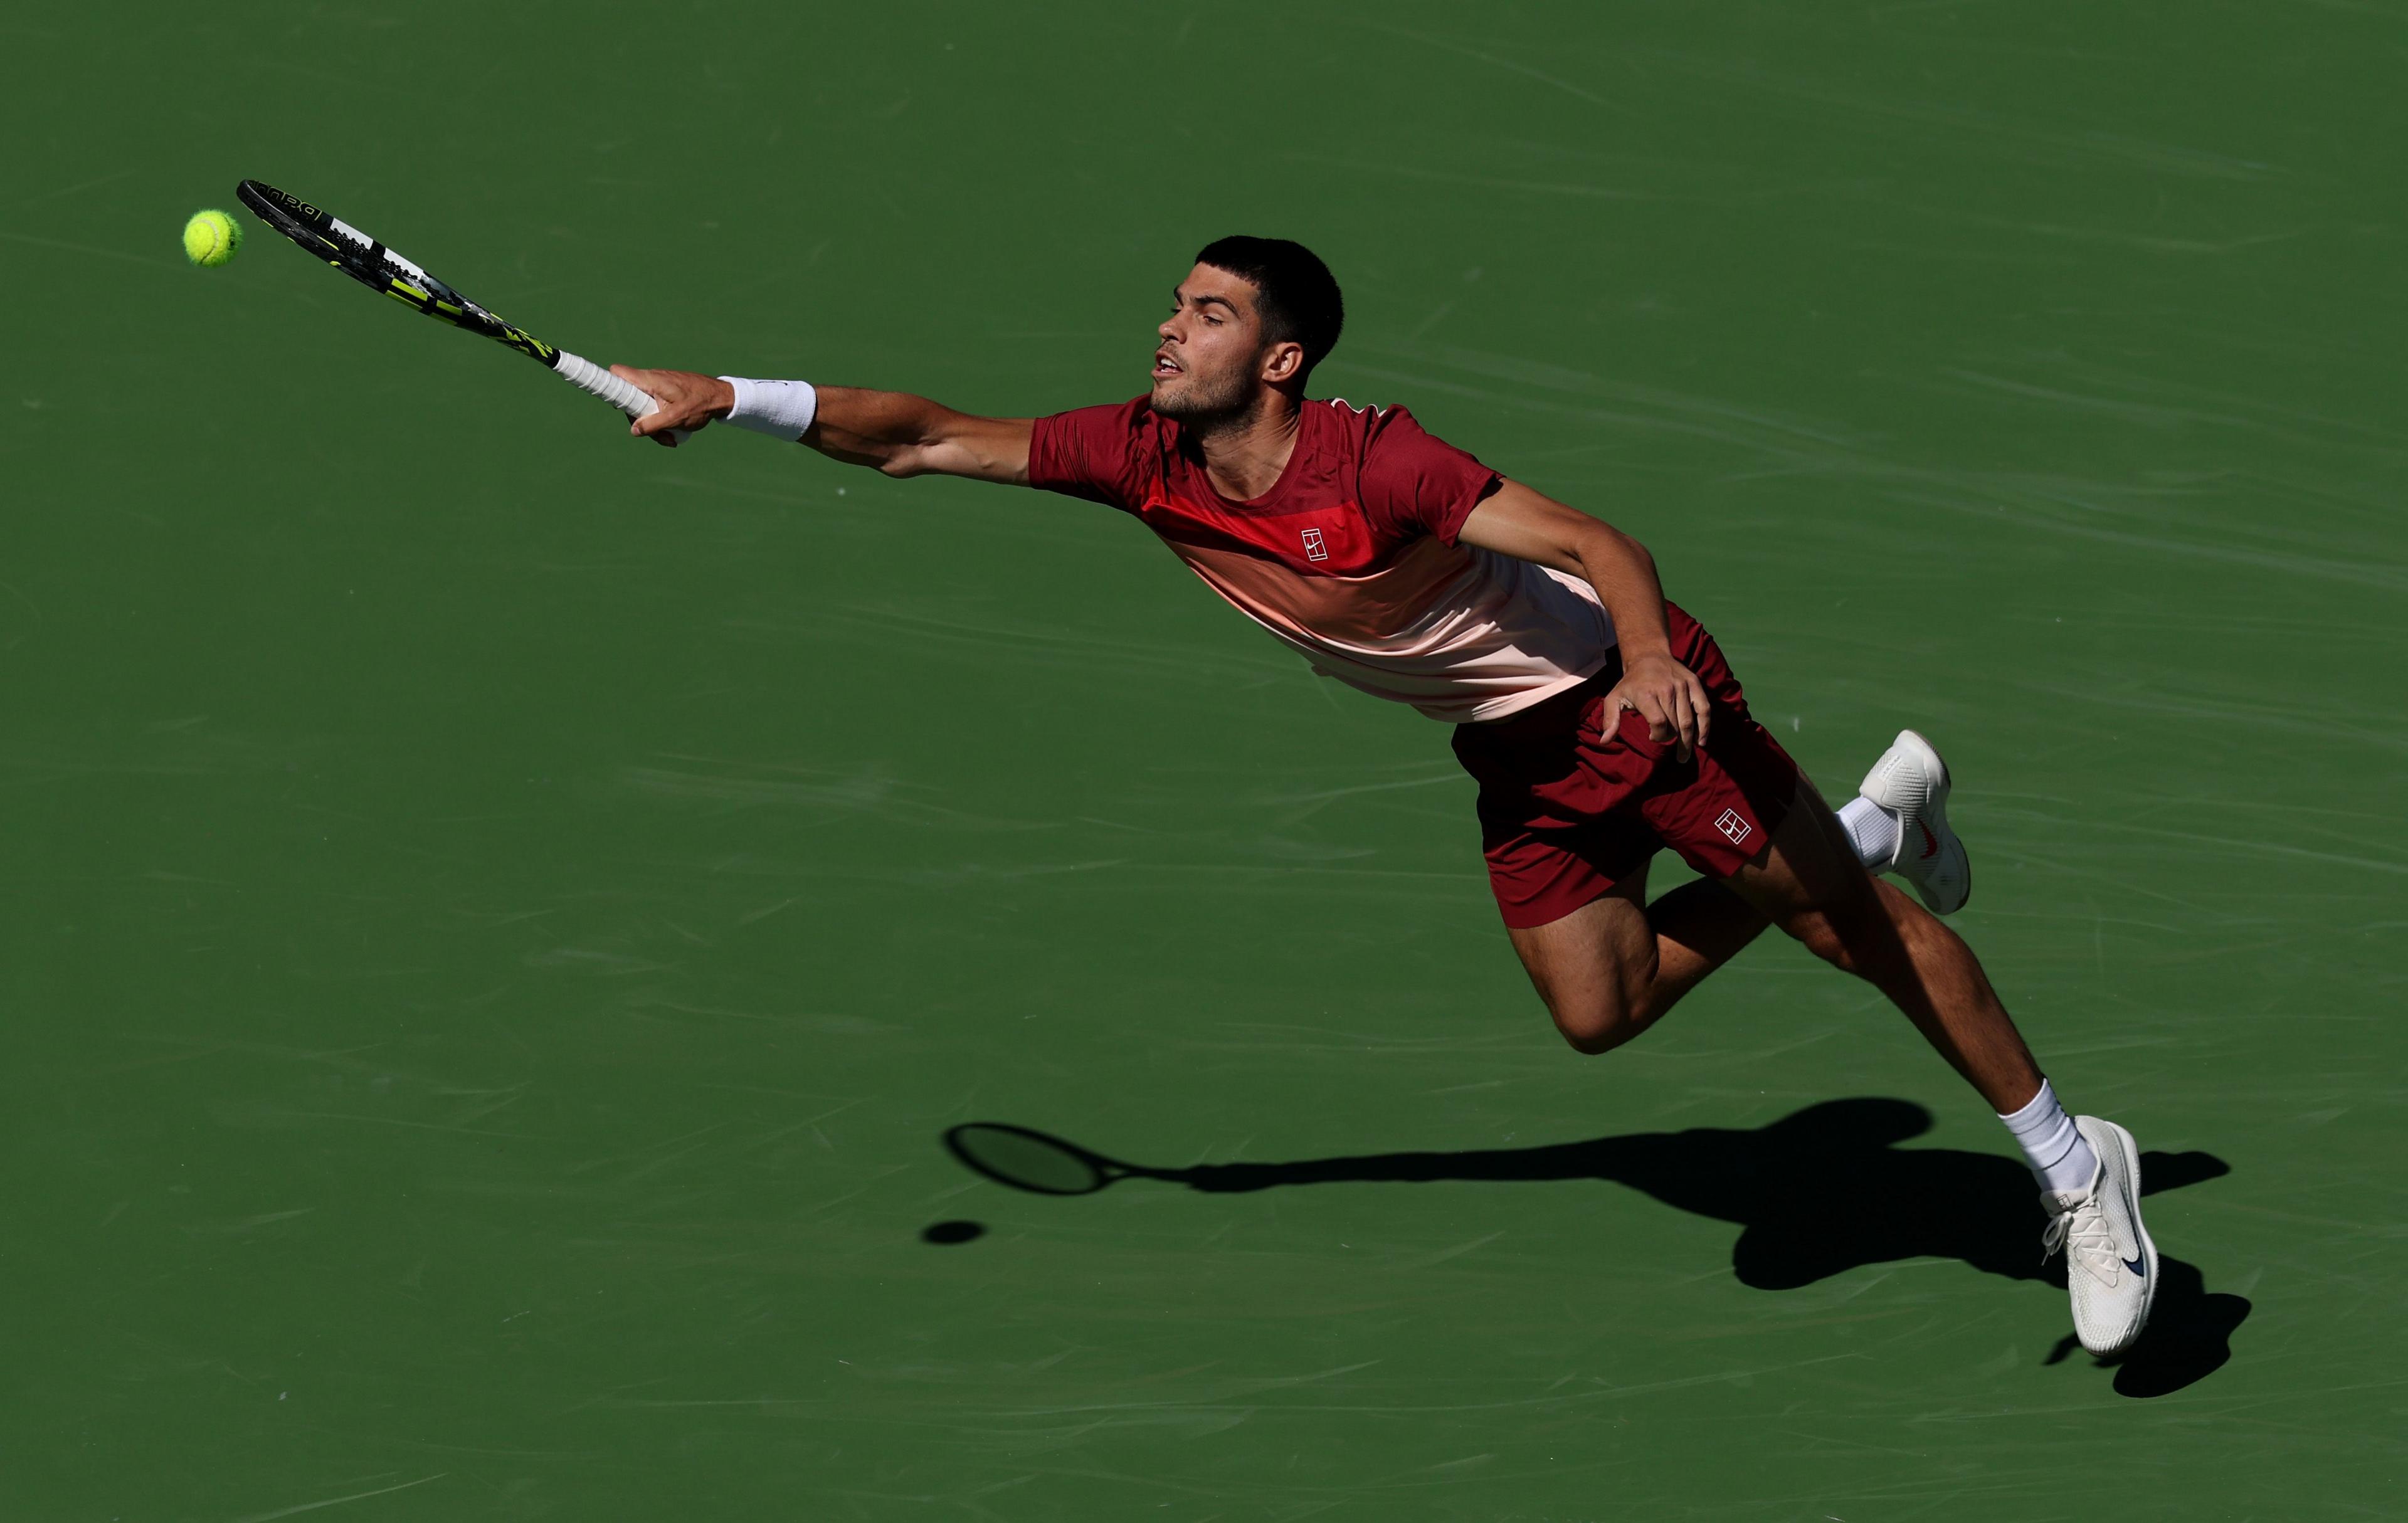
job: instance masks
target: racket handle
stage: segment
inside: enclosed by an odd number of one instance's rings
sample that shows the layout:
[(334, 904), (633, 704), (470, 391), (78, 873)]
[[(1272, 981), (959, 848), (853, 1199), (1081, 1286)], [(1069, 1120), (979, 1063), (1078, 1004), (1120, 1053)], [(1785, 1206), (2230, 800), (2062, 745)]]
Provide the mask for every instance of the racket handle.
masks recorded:
[[(557, 351), (554, 367), (557, 373), (576, 387), (616, 407), (632, 419), (640, 419), (659, 410), (657, 402), (648, 394), (568, 351)], [(681, 442), (691, 435), (687, 430), (673, 430), (673, 437)]]

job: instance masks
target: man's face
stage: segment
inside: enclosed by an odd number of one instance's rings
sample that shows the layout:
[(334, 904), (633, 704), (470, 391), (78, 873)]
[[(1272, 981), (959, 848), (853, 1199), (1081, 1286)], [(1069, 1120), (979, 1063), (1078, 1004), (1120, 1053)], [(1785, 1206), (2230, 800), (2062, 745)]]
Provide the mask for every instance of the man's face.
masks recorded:
[(1157, 330), (1160, 340), (1152, 373), (1152, 406), (1157, 413), (1181, 420), (1240, 413), (1253, 402), (1262, 369), (1261, 326), (1254, 286), (1242, 277), (1199, 263), (1175, 291), (1172, 311)]

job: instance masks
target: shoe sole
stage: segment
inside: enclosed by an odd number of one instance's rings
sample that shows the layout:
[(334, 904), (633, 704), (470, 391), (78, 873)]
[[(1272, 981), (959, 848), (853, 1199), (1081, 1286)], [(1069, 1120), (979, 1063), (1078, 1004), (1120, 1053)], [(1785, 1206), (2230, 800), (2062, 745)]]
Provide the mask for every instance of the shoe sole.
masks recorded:
[(2097, 1357), (2107, 1358), (2126, 1352), (2138, 1341), (2152, 1313), (2159, 1278), (2159, 1256), (2143, 1222), (2139, 1205), (2142, 1190), (2142, 1176), (2136, 1142), (2127, 1128), (2102, 1118), (2095, 1118), (2121, 1154), (2122, 1176), (2127, 1185), (2124, 1203), (2126, 1214), (2139, 1238), (2146, 1271), (2142, 1307), (2138, 1318), (2123, 1341), (2109, 1350), (2092, 1351)]

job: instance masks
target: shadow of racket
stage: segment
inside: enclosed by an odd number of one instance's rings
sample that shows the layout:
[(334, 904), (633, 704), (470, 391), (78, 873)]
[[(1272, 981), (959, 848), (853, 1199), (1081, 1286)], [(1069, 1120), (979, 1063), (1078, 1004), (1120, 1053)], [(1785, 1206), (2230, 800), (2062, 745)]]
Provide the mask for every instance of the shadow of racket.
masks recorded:
[(945, 1147), (961, 1164), (994, 1183), (1026, 1192), (1059, 1197), (1091, 1195), (1120, 1180), (1132, 1177), (1183, 1182), (1191, 1171), (1153, 1169), (1107, 1157), (1062, 1139), (1030, 1128), (997, 1123), (969, 1123), (949, 1128), (942, 1137)]

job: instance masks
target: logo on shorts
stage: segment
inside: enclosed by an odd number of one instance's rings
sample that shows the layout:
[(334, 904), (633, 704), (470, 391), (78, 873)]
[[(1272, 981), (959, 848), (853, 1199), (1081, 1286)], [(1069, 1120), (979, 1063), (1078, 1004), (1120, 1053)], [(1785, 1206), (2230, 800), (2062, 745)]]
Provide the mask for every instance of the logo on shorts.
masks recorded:
[(1752, 834), (1753, 826), (1734, 811), (1726, 809), (1716, 822), (1716, 826), (1734, 845), (1742, 843)]
[(1325, 561), (1329, 558), (1322, 529), (1316, 528), (1307, 528), (1302, 531), (1302, 541), (1309, 560), (1315, 562)]

